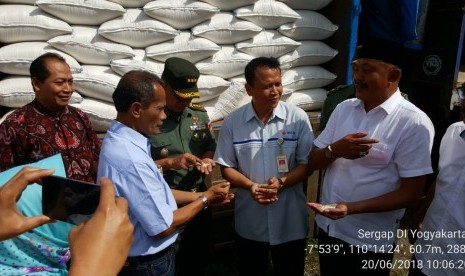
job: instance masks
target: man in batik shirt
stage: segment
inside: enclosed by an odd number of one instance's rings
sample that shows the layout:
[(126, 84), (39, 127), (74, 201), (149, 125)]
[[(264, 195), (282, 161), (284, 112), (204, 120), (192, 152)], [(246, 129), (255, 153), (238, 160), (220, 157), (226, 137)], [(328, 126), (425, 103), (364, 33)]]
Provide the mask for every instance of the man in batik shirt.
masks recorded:
[(80, 110), (69, 105), (70, 98), (74, 90), (72, 73), (69, 66), (61, 56), (53, 53), (46, 53), (33, 61), (30, 67), (31, 82), (35, 93), (35, 100), (10, 114), (0, 126), (0, 172), (15, 166), (34, 162), (58, 153), (62, 154), (68, 177), (79, 180), (90, 182), (96, 182), (96, 172), (101, 143), (95, 133), (87, 116)]

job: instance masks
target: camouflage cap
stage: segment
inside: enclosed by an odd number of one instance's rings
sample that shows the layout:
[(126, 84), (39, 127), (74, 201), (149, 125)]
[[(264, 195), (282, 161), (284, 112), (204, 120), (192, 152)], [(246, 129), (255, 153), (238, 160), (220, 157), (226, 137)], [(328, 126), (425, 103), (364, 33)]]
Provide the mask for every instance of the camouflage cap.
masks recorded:
[(175, 57), (171, 57), (165, 61), (165, 65), (163, 73), (161, 78), (170, 86), (177, 96), (184, 99), (189, 99), (196, 98), (200, 97), (200, 93), (197, 84), (198, 79), (200, 75), (199, 70), (195, 67), (196, 66), (187, 60)]

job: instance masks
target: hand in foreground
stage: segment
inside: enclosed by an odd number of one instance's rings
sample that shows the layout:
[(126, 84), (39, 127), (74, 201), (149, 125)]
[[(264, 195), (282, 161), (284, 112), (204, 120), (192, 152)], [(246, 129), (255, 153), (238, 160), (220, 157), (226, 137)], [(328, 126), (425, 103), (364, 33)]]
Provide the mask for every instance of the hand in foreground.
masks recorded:
[(250, 187), (250, 191), (253, 198), (257, 203), (262, 204), (269, 204), (277, 201), (278, 200), (278, 196), (277, 195), (280, 188), (280, 185), (277, 179), (278, 178), (273, 177), (268, 180), (268, 184), (259, 184), (255, 183)]
[(224, 204), (229, 202), (234, 198), (234, 194), (230, 193), (229, 194), (230, 187), (230, 183), (228, 182), (221, 182), (223, 183), (216, 184), (210, 187), (205, 193), (207, 200), (211, 203), (215, 205), (219, 205)]
[(14, 237), (51, 221), (49, 217), (42, 215), (28, 218), (21, 214), (17, 208), (16, 203), (19, 199), (23, 190), (25, 189), (27, 185), (34, 183), (41, 183), (41, 178), (52, 175), (54, 171), (53, 169), (46, 170), (29, 167), (24, 167), (3, 186), (0, 189), (0, 241)]
[(338, 157), (342, 157), (348, 159), (356, 159), (361, 158), (367, 155), (372, 147), (372, 145), (379, 142), (377, 139), (367, 138), (366, 139), (367, 133), (352, 133), (354, 134), (349, 134), (345, 136), (331, 145), (334, 155)]
[(335, 220), (343, 218), (348, 215), (348, 209), (346, 204), (342, 203), (324, 205), (319, 203), (309, 202), (307, 202), (307, 206), (311, 208), (311, 209), (319, 214)]
[(201, 160), (201, 164), (197, 164), (195, 165), (197, 170), (206, 175), (209, 175), (212, 171), (216, 164), (212, 159), (208, 158), (205, 158)]
[(202, 166), (202, 160), (199, 158), (190, 153), (183, 153), (173, 158), (172, 161), (171, 168), (175, 170), (184, 169), (189, 169), (193, 167), (194, 166)]
[(70, 231), (69, 236), (71, 251), (71, 266), (69, 275), (117, 275), (123, 266), (127, 258), (133, 238), (133, 226), (129, 220), (128, 211), (128, 204), (125, 198), (115, 198), (115, 190), (110, 180), (106, 178), (101, 178), (101, 192), (99, 205), (96, 210), (91, 219)]

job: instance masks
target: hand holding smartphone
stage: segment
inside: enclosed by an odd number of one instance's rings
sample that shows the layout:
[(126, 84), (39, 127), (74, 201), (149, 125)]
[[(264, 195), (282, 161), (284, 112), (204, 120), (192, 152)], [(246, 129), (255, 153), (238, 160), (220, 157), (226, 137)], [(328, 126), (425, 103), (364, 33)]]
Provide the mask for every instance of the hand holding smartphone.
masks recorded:
[(57, 220), (63, 221), (77, 225), (91, 218), (99, 203), (100, 193), (100, 185), (53, 175), (42, 179), (42, 206), (44, 215)]

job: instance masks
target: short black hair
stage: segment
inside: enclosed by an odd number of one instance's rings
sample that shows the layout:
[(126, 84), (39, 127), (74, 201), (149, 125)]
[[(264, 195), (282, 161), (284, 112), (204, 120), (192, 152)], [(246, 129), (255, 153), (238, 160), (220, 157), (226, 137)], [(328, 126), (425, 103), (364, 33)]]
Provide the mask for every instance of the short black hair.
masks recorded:
[(274, 69), (278, 69), (281, 70), (280, 65), (280, 63), (278, 59), (273, 57), (260, 57), (253, 59), (246, 65), (244, 73), (247, 84), (252, 85), (254, 84), (255, 78), (255, 72), (257, 68), (263, 66)]
[(46, 52), (48, 53), (43, 54), (35, 59), (31, 64), (29, 70), (31, 78), (35, 78), (40, 81), (42, 82), (50, 76), (50, 72), (47, 67), (47, 60), (51, 59), (55, 59), (63, 62), (67, 64), (65, 59), (60, 55), (56, 53), (50, 52)]
[(131, 105), (136, 102), (140, 102), (145, 107), (149, 106), (154, 101), (156, 96), (153, 91), (157, 83), (164, 87), (164, 82), (156, 75), (147, 71), (137, 70), (133, 70), (126, 73), (120, 80), (112, 96), (113, 101), (117, 112), (124, 112), (128, 111)]

